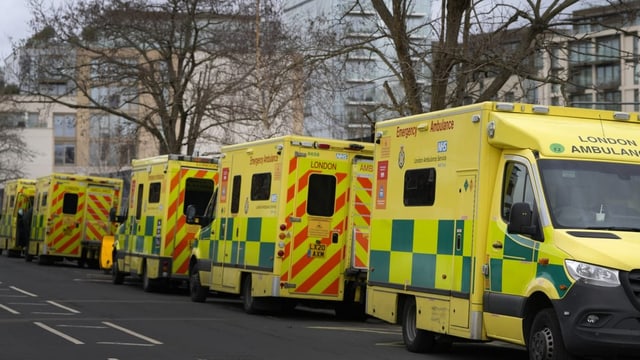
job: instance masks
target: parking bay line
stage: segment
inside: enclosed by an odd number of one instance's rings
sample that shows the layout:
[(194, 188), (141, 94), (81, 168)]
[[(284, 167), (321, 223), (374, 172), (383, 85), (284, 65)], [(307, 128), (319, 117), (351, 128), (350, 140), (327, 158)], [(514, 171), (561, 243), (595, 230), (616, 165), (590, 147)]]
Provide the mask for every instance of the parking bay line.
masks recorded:
[(156, 345), (160, 345), (164, 343), (149, 337), (143, 335), (131, 330), (125, 328), (114, 324), (110, 322), (103, 321), (102, 323), (113, 328), (121, 331), (126, 333), (130, 335), (146, 341), (150, 343)]
[(34, 322), (34, 324), (49, 332), (77, 345), (81, 345), (85, 343), (75, 338), (63, 333), (44, 324), (40, 322)]

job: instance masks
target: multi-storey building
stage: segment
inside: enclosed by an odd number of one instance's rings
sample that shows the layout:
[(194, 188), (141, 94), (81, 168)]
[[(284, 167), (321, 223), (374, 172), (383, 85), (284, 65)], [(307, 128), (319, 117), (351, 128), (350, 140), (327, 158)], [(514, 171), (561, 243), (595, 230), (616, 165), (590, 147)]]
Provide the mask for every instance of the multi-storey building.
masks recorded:
[[(401, 85), (378, 55), (366, 50), (351, 51), (345, 58), (337, 58), (332, 65), (336, 70), (336, 77), (328, 79), (311, 79), (306, 87), (304, 114), (304, 131), (306, 135), (330, 137), (342, 139), (367, 138), (371, 135), (373, 122), (397, 115), (387, 113), (382, 105), (391, 103), (385, 89), (385, 84), (397, 94), (398, 99), (402, 98)], [(285, 0), (284, 21), (302, 30), (315, 19), (325, 19), (326, 27), (339, 33), (338, 37), (349, 44), (366, 42), (377, 49), (392, 62), (396, 59), (394, 47), (388, 38), (380, 37), (380, 21), (370, 2), (358, 2), (351, 0)], [(432, 1), (414, 1), (406, 27), (411, 34), (411, 40), (417, 43), (423, 43), (426, 48), (430, 34), (426, 25), (430, 18)], [(426, 69), (417, 71), (426, 76)], [(429, 102), (425, 95), (424, 103)]]
[[(640, 111), (640, 19), (635, 15), (640, 9), (640, 1), (632, 1), (616, 6), (606, 6), (586, 8), (574, 11), (568, 21), (572, 25), (561, 34), (544, 34), (546, 47), (537, 52), (530, 60), (531, 68), (540, 79), (545, 77), (550, 80), (544, 83), (525, 79), (521, 76), (512, 76), (497, 94), (494, 100), (505, 101), (518, 101), (543, 104), (590, 108), (608, 109), (622, 111)], [(482, 72), (488, 75), (484, 85), (493, 80), (490, 72)], [(510, 43), (503, 43), (502, 46), (508, 49)]]

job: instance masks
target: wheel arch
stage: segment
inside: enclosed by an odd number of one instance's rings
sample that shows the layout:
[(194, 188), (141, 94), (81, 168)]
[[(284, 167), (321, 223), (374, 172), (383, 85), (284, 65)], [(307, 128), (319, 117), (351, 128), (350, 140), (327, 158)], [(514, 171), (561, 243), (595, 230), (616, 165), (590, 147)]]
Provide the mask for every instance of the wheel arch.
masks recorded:
[(523, 319), (522, 324), (523, 328), (523, 332), (525, 343), (527, 343), (529, 338), (531, 326), (532, 326), (535, 316), (542, 310), (548, 308), (553, 308), (553, 304), (546, 294), (540, 291), (536, 291), (530, 295), (525, 303), (523, 311)]

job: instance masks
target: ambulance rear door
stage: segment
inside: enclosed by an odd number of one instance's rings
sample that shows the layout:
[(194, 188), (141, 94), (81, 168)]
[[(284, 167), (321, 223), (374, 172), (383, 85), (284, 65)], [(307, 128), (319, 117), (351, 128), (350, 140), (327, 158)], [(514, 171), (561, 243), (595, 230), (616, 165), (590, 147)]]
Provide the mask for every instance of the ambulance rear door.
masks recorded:
[(294, 214), (290, 218), (292, 233), (289, 252), (291, 258), (289, 262), (289, 281), (290, 292), (300, 295), (309, 295), (313, 298), (339, 298), (343, 292), (343, 276), (345, 268), (345, 258), (347, 231), (348, 204), (351, 163), (346, 152), (302, 148), (294, 153), (296, 166), (289, 169), (291, 173), (289, 178), (294, 190), (289, 192), (292, 196)]
[(110, 229), (109, 212), (111, 208), (116, 208), (120, 190), (116, 187), (111, 185), (89, 184), (87, 188), (87, 194), (88, 200), (85, 207), (83, 240), (99, 245), (102, 238), (110, 233)]
[(86, 202), (86, 183), (66, 180), (53, 180), (52, 185), (52, 191), (50, 196), (54, 196), (49, 213), (51, 221), (48, 227), (50, 233), (46, 244), (48, 249), (47, 253), (53, 255), (76, 257), (80, 257), (80, 244), (83, 230), (82, 225), (82, 219)]

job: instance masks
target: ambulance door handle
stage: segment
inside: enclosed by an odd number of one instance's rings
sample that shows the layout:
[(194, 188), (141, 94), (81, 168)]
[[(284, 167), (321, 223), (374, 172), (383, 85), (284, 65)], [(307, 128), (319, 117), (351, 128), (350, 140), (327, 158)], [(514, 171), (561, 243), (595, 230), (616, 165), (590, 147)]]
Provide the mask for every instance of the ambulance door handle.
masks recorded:
[(336, 244), (337, 242), (338, 244), (338, 234), (337, 232), (333, 232), (332, 235), (332, 243)]
[(492, 246), (495, 249), (501, 249), (503, 248), (503, 244), (499, 241), (497, 241), (493, 243)]

